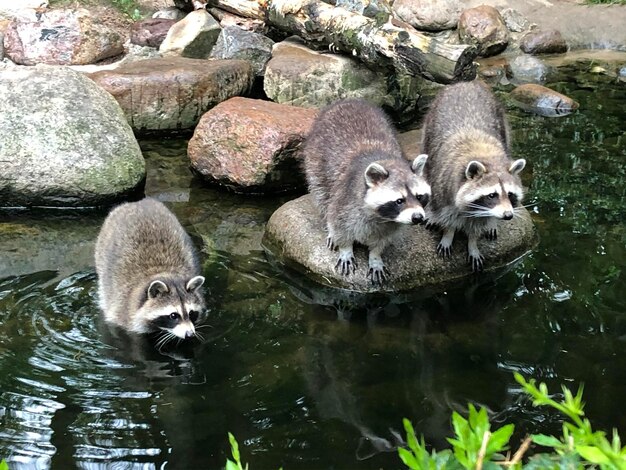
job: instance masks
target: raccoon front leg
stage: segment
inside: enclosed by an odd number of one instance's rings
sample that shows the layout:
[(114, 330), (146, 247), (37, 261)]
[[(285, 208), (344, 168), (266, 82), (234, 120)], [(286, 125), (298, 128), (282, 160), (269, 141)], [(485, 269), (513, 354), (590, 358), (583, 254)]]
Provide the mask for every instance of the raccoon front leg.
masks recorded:
[(369, 251), (369, 261), (368, 259), (369, 268), (367, 276), (371, 281), (373, 285), (379, 284), (377, 285), (381, 286), (387, 280), (387, 276), (390, 274), (389, 271), (384, 264), (381, 256), (384, 246), (378, 246), (371, 247)]
[(345, 276), (355, 272), (357, 265), (353, 252), (353, 248), (352, 244), (347, 246), (339, 246), (339, 253), (338, 260), (335, 266), (335, 270), (336, 270), (341, 274)]
[(335, 242), (335, 238), (334, 233), (331, 226), (329, 224), (327, 227), (327, 233), (328, 233), (326, 241), (326, 246), (332, 251), (336, 251), (338, 247), (337, 246)]
[(488, 240), (493, 241), (497, 240), (497, 224), (495, 220), (492, 222), (490, 221), (487, 225), (485, 233), (485, 238)]
[(455, 228), (448, 228), (444, 230), (444, 233), (437, 247), (437, 251), (438, 255), (445, 258), (449, 258), (451, 255), (451, 249), (455, 233)]
[(471, 265), (474, 272), (482, 271), (483, 267), (484, 258), (480, 252), (477, 245), (477, 235), (468, 235), (468, 260)]

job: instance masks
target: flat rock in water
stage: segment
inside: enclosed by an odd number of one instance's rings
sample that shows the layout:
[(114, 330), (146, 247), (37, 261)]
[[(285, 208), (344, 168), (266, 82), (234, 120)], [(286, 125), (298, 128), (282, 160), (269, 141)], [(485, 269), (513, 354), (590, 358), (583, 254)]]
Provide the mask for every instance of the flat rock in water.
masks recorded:
[(33, 67), (16, 67), (0, 71), (0, 103), (0, 198), (0, 206), (70, 206), (74, 207), (104, 205), (122, 200), (141, 188), (145, 178), (145, 164), (141, 151), (120, 107), (111, 95), (83, 75), (68, 68), (41, 65)]
[(267, 101), (244, 98), (233, 98), (217, 106), (205, 114), (200, 121), (188, 146), (188, 151), (192, 167), (206, 179), (211, 182), (223, 185), (237, 192), (249, 192), (262, 193), (282, 191), (302, 185), (303, 180), (300, 171), (297, 151), (318, 113), (314, 110), (283, 105)]
[(534, 31), (527, 33), (521, 40), (520, 47), (522, 51), (529, 54), (539, 54), (562, 53), (567, 52), (567, 43), (558, 30), (546, 30), (542, 31)]
[(458, 24), (458, 30), (459, 38), (462, 43), (474, 45), (478, 48), (480, 56), (486, 57), (500, 53), (507, 47), (510, 37), (509, 32), (503, 19), (499, 12), (493, 7), (486, 5), (482, 5), (477, 7), (464, 10), (460, 16)]
[(509, 65), (515, 81), (519, 83), (540, 83), (545, 81), (550, 68), (540, 59), (536, 57), (528, 55), (521, 55), (514, 58)]
[(91, 16), (90, 12), (85, 9), (64, 9), (62, 10), (49, 10), (40, 15), (36, 21), (32, 21), (16, 19), (11, 22), (6, 30), (4, 39), (5, 53), (13, 62), (23, 65), (34, 65), (39, 63), (57, 65), (77, 65), (94, 63), (104, 59), (120, 55), (124, 52), (124, 37)]
[(126, 63), (113, 70), (106, 70), (90, 74), (89, 77), (113, 95), (122, 107), (132, 127), (137, 131), (156, 131), (160, 130), (177, 131), (194, 128), (203, 114), (217, 104), (231, 97), (247, 93), (251, 86), (254, 77), (251, 66), (248, 62), (239, 60), (202, 60), (177, 57), (166, 57)]
[[(274, 212), (267, 224), (263, 240), (264, 248), (280, 262), (289, 267), (305, 273), (321, 284), (361, 292), (403, 292), (428, 286), (439, 285), (475, 276), (467, 263), (467, 239), (457, 234), (453, 246), (453, 253), (451, 259), (441, 259), (436, 252), (436, 247), (441, 237), (439, 233), (430, 231), (422, 226), (405, 226), (393, 245), (389, 246), (382, 255), (390, 274), (388, 281), (381, 289), (372, 285), (366, 277), (368, 265), (366, 249), (358, 248), (354, 250), (358, 266), (355, 273), (345, 277), (338, 274), (334, 269), (338, 254), (326, 248), (326, 233), (322, 225), (319, 214), (310, 195), (306, 195), (287, 203)], [(478, 245), (485, 258), (485, 274), (503, 268), (531, 250), (537, 242), (535, 229), (528, 212), (522, 208), (520, 217), (498, 223), (498, 237), (497, 241), (480, 240)]]
[(567, 115), (579, 108), (579, 103), (570, 98), (549, 88), (536, 84), (525, 84), (517, 87), (511, 91), (510, 96), (514, 103), (526, 111), (545, 116), (554, 116)]

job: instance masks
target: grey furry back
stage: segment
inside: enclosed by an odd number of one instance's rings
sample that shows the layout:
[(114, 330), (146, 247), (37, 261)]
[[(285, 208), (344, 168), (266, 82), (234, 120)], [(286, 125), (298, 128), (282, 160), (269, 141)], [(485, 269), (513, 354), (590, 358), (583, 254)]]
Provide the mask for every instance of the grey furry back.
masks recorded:
[(509, 150), (509, 132), (503, 108), (486, 84), (476, 80), (471, 82), (462, 82), (449, 86), (439, 93), (433, 102), (424, 124), (424, 134), (422, 152), (429, 154), (429, 165), (435, 165), (441, 145), (454, 135), (458, 135), (460, 131), (474, 129), (483, 131), (495, 137), (503, 143), (508, 154)]

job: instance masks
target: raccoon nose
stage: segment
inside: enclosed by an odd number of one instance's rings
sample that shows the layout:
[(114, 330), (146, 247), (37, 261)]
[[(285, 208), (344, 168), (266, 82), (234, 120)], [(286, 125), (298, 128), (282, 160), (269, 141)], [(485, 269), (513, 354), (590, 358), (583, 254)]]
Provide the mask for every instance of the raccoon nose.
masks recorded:
[(422, 214), (416, 213), (412, 215), (412, 219), (411, 220), (413, 224), (418, 224), (423, 223), (424, 219), (424, 217)]
[(186, 339), (192, 338), (194, 336), (194, 332), (189, 330), (190, 331), (186, 331), (185, 336)]
[(513, 212), (509, 211), (505, 211), (507, 212), (504, 212), (503, 217), (504, 220), (511, 220), (513, 217)]

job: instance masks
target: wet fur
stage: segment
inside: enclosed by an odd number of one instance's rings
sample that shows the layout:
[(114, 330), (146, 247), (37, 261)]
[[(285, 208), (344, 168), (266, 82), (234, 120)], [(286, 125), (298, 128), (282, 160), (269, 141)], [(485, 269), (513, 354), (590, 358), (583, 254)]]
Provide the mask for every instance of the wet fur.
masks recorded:
[[(475, 272), (483, 268), (483, 259), (476, 245), (477, 239), (485, 234), (490, 239), (497, 237), (496, 224), (499, 217), (486, 217), (486, 211), (478, 208), (490, 209), (497, 208), (496, 203), (504, 207), (513, 206), (513, 215), (523, 196), (522, 187), (518, 174), (526, 162), (522, 160), (513, 161), (510, 157), (510, 136), (504, 110), (489, 88), (479, 81), (454, 84), (444, 89), (434, 101), (425, 119), (422, 151), (429, 155), (426, 165), (426, 174), (432, 189), (429, 222), (443, 230), (444, 234), (438, 248), (440, 255), (449, 256), (455, 231), (461, 231), (468, 235), (468, 258)], [(498, 200), (479, 199), (478, 203), (468, 204), (473, 195), (480, 195), (486, 188), (498, 188)], [(467, 177), (468, 165), (474, 161), (480, 162), (486, 171), (479, 171), (472, 177)], [(510, 190), (517, 195), (511, 200), (508, 196)], [(482, 210), (482, 216), (475, 215)]]
[(167, 319), (161, 316), (177, 310), (189, 328), (190, 311), (198, 312), (198, 317), (192, 324), (199, 324), (204, 320), (205, 310), (203, 295), (199, 286), (189, 289), (190, 280), (198, 277), (201, 271), (195, 249), (190, 238), (173, 214), (161, 203), (153, 199), (147, 198), (138, 202), (123, 204), (112, 210), (104, 222), (96, 243), (95, 258), (98, 280), (100, 305), (104, 313), (105, 320), (134, 333), (148, 333), (176, 327), (173, 323), (166, 325)]

